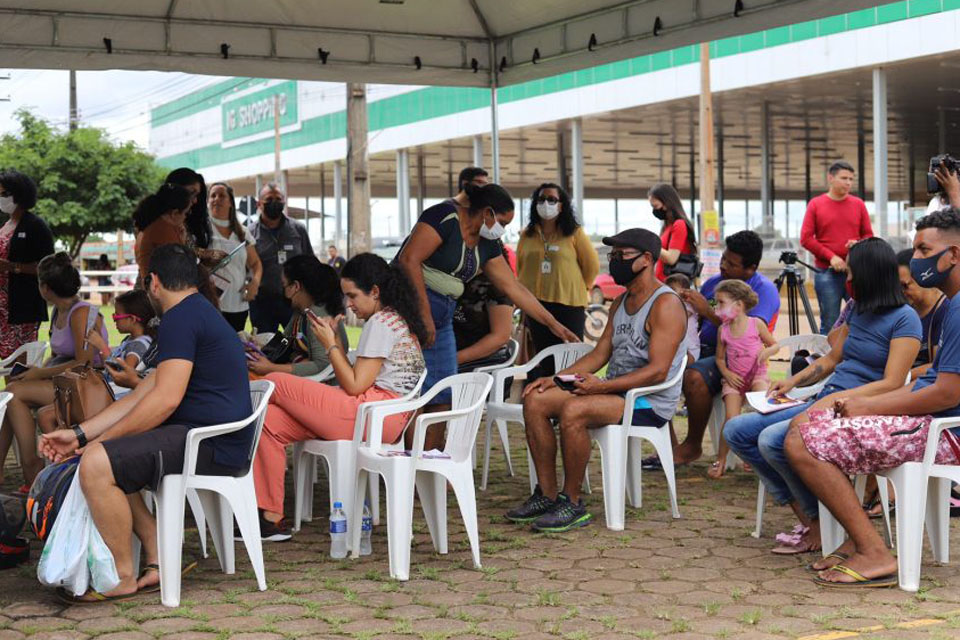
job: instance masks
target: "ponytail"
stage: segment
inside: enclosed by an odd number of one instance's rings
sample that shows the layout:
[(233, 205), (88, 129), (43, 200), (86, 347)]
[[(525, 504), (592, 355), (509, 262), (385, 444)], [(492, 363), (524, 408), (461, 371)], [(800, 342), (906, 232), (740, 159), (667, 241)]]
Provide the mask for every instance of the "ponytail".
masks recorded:
[(174, 184), (166, 183), (160, 187), (156, 193), (147, 196), (140, 201), (133, 215), (133, 219), (136, 230), (141, 232), (145, 230), (162, 215), (168, 211), (185, 209), (189, 203), (191, 195), (186, 188)]
[(508, 191), (498, 184), (490, 183), (483, 185), (466, 184), (464, 190), (469, 200), (468, 210), (472, 216), (488, 208), (492, 208), (495, 214), (501, 214), (514, 210), (514, 202)]

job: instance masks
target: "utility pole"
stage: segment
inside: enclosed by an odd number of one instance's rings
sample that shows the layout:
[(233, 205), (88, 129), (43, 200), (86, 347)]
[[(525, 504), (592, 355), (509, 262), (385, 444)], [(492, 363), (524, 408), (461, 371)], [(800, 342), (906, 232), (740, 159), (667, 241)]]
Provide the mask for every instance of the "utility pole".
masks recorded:
[(282, 185), (282, 180), (281, 161), (280, 157), (281, 151), (280, 126), (279, 101), (279, 95), (275, 95), (273, 107), (274, 123), (274, 157), (275, 171), (274, 182), (278, 185)]
[(701, 87), (699, 107), (700, 145), (700, 187), (699, 191), (701, 211), (714, 211), (714, 193), (715, 189), (714, 174), (714, 129), (710, 72), (709, 43), (705, 42), (701, 44)]
[(77, 87), (75, 70), (69, 70), (69, 130), (72, 131), (76, 130), (78, 125)]
[(352, 256), (371, 250), (370, 187), (368, 176), (368, 118), (365, 83), (347, 83), (347, 174), (348, 196), (348, 255)]

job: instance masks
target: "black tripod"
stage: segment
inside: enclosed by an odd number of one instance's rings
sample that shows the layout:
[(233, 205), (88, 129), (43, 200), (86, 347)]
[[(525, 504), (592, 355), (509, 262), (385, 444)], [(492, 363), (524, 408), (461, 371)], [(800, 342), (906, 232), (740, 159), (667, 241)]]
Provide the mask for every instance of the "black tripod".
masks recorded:
[(774, 282), (779, 293), (786, 282), (787, 287), (787, 300), (790, 335), (800, 335), (798, 298), (802, 302), (812, 333), (818, 333), (818, 328), (804, 284), (804, 278), (797, 264), (798, 263), (817, 272), (815, 268), (799, 260), (795, 252), (786, 251), (781, 254), (779, 261), (785, 265)]

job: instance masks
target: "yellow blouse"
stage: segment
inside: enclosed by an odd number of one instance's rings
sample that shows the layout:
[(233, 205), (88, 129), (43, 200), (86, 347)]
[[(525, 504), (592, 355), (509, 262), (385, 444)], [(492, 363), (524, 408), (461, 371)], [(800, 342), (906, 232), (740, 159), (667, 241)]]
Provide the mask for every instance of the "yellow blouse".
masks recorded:
[(588, 294), (599, 271), (599, 258), (596, 250), (582, 227), (578, 227), (573, 235), (565, 238), (559, 231), (547, 237), (536, 232), (532, 237), (522, 232), (517, 249), (517, 262), (518, 280), (533, 293), (538, 300), (577, 307), (585, 307), (589, 299)]

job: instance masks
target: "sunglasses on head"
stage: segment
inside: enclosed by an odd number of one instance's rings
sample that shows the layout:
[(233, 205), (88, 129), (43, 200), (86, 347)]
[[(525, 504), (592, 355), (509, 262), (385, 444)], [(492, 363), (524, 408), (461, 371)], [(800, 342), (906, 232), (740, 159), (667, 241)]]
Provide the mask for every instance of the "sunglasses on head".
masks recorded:
[(551, 204), (555, 204), (559, 202), (559, 198), (552, 196), (548, 196), (540, 195), (537, 200), (540, 204), (546, 202)]

